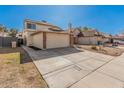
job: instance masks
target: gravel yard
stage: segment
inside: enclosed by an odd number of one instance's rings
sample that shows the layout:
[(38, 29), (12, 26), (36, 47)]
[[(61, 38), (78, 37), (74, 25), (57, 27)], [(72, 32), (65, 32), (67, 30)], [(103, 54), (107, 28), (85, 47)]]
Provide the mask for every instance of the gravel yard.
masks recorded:
[(124, 52), (124, 48), (123, 50), (118, 47), (102, 47), (101, 50), (98, 50), (92, 49), (92, 45), (78, 45), (79, 48), (85, 49), (90, 51), (95, 52), (101, 53), (113, 56), (119, 56)]

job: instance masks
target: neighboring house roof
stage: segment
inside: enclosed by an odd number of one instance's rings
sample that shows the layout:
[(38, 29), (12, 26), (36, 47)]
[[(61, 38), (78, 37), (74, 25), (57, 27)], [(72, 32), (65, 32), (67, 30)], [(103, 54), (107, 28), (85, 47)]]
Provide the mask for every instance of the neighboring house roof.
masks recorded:
[(77, 28), (73, 29), (73, 31), (74, 35), (75, 33), (79, 35), (76, 35), (80, 37), (83, 36), (89, 36), (87, 37), (92, 36), (90, 37), (95, 36), (100, 36), (100, 33), (98, 31), (94, 30), (81, 31), (80, 28)]
[(44, 32), (51, 33), (64, 34), (70, 34), (67, 32), (63, 31), (59, 32), (49, 31), (38, 31), (33, 33), (30, 35), (34, 35)]
[(116, 36), (112, 36), (112, 38), (117, 39), (124, 39), (124, 35), (114, 35)]
[(75, 37), (75, 35), (79, 37), (87, 37), (100, 36), (108, 38), (110, 37), (110, 35), (102, 32), (100, 32), (96, 30), (91, 30), (93, 29), (85, 31), (81, 31), (80, 28), (74, 28), (76, 29), (73, 28), (72, 30), (74, 35)]
[(100, 33), (95, 30), (89, 30), (87, 31), (82, 31), (83, 36), (98, 36), (99, 34)]
[(71, 30), (74, 36), (75, 37), (81, 35), (81, 32), (79, 28), (72, 28)]
[(41, 21), (37, 21), (26, 19), (25, 22), (34, 23), (43, 25), (50, 26), (52, 26), (50, 27), (54, 29), (63, 30), (59, 27), (54, 25), (47, 22)]
[(6, 32), (0, 32), (0, 37), (8, 37), (10, 35)]
[(112, 36), (110, 34), (102, 33), (104, 32), (99, 32), (100, 35), (106, 38), (110, 38)]

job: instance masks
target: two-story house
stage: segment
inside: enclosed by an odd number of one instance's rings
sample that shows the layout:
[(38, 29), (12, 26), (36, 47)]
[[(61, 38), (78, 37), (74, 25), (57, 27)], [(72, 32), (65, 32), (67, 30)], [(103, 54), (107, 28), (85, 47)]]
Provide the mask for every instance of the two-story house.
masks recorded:
[(25, 20), (24, 23), (24, 27), (23, 36), (25, 45), (30, 46), (34, 46), (41, 49), (51, 48), (66, 47), (70, 46), (70, 34), (66, 31), (63, 30), (59, 27), (51, 24), (45, 21), (39, 21)]

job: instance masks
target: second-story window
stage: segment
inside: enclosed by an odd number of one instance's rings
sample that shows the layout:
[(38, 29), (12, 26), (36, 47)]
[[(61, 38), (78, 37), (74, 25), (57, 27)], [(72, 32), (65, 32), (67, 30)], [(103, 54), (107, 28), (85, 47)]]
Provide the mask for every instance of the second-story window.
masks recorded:
[(36, 29), (36, 24), (27, 23), (27, 29)]

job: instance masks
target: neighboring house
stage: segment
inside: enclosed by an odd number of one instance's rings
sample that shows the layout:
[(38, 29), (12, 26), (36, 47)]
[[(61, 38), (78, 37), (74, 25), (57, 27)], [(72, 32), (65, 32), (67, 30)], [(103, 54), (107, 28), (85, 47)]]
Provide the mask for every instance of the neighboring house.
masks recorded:
[(16, 35), (17, 38), (19, 39), (23, 39), (23, 33), (22, 32), (18, 32)]
[(112, 36), (113, 42), (117, 42), (121, 44), (124, 44), (124, 34), (120, 34), (118, 35)]
[(99, 36), (100, 35), (102, 39), (102, 43), (107, 43), (105, 42), (109, 43), (112, 43), (112, 35), (101, 32), (99, 32)]
[(90, 45), (95, 44), (109, 42), (110, 35), (102, 33), (103, 32), (99, 32), (95, 30), (81, 31), (81, 30), (77, 28), (73, 30), (75, 41), (77, 44), (92, 44)]
[(81, 36), (81, 32), (79, 28), (73, 28), (71, 29), (73, 34), (74, 40), (74, 44), (78, 44), (78, 39), (80, 34)]
[(32, 46), (42, 49), (56, 48), (63, 47), (69, 47), (70, 45), (70, 34), (67, 32), (66, 32), (59, 27), (48, 23), (44, 21), (39, 21), (25, 20), (24, 23), (24, 28), (23, 35), (24, 41), (27, 46)]
[(23, 44), (23, 32), (18, 32), (16, 35), (16, 36), (18, 40), (18, 46), (24, 45)]
[(120, 40), (124, 41), (124, 34), (119, 34), (111, 37), (115, 40)]
[(9, 36), (8, 32), (0, 32), (0, 37), (9, 37)]

